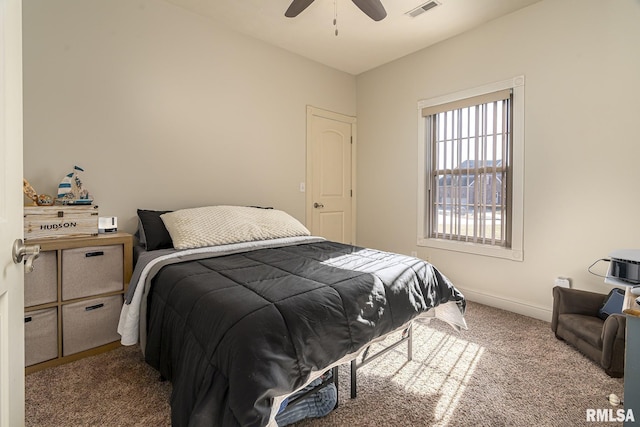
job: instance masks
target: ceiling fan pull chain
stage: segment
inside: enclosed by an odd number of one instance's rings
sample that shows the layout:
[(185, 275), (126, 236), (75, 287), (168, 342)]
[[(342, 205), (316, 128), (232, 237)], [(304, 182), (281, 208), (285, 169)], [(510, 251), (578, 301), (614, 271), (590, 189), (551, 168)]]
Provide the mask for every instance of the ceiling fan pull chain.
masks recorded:
[(337, 17), (337, 0), (334, 0), (334, 18), (333, 22), (335, 29), (335, 36), (338, 36)]

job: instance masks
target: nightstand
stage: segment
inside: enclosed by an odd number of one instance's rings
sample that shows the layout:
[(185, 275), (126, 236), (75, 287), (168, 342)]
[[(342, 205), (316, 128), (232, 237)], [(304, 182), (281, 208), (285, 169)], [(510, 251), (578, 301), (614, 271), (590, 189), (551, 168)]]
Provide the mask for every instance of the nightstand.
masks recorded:
[(69, 362), (116, 348), (120, 345), (117, 326), (123, 301), (132, 273), (132, 237), (129, 233), (119, 232), (94, 236), (28, 240), (30, 245), (41, 245), (40, 257), (34, 261), (34, 271), (25, 275), (25, 361), (26, 373)]

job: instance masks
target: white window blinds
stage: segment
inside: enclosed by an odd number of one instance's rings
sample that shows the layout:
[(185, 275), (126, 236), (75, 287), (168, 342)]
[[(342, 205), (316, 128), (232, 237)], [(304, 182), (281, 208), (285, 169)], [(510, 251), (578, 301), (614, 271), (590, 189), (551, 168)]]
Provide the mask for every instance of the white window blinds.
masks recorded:
[(422, 115), (425, 119), (427, 144), (430, 154), (428, 194), (429, 224), (429, 237), (506, 247), (510, 247), (509, 224), (511, 213), (511, 174), (512, 138), (511, 134), (512, 100), (511, 88), (429, 107), (422, 108)]

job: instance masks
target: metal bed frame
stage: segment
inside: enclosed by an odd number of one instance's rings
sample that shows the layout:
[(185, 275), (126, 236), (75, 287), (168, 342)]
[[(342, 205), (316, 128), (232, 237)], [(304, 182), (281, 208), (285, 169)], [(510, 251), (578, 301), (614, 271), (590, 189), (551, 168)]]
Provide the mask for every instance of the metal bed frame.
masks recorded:
[[(412, 361), (412, 323), (410, 323), (403, 331), (400, 339), (374, 354), (369, 355), (370, 345), (365, 348), (359, 363), (356, 357), (350, 363), (350, 395), (351, 399), (357, 398), (357, 370), (381, 356), (387, 353), (407, 341), (407, 361)], [(293, 406), (309, 395), (323, 388), (332, 382), (336, 385), (336, 402), (334, 409), (338, 408), (339, 396), (339, 366), (331, 367), (332, 377), (324, 379), (320, 384), (297, 396), (288, 403), (287, 407)], [(163, 382), (167, 380), (160, 374), (159, 381)]]
[(410, 323), (407, 328), (403, 330), (401, 338), (387, 347), (372, 355), (369, 355), (370, 345), (364, 351), (360, 362), (358, 362), (357, 358), (351, 361), (351, 388), (350, 386), (352, 400), (357, 396), (357, 370), (379, 357), (389, 352), (406, 341), (407, 343), (407, 361), (412, 361), (412, 323)]
[[(369, 355), (370, 345), (365, 349), (359, 362), (357, 358), (353, 359), (350, 363), (350, 397), (353, 399), (357, 397), (357, 370), (381, 356), (387, 353), (407, 341), (407, 361), (412, 361), (412, 323), (410, 323), (403, 331), (400, 339), (374, 354)], [(339, 366), (332, 367), (332, 377), (324, 380), (317, 386), (299, 395), (294, 399), (289, 402), (288, 407), (294, 405), (301, 400), (332, 382), (336, 385), (336, 403), (334, 409), (338, 407), (338, 392), (339, 388), (338, 377)]]

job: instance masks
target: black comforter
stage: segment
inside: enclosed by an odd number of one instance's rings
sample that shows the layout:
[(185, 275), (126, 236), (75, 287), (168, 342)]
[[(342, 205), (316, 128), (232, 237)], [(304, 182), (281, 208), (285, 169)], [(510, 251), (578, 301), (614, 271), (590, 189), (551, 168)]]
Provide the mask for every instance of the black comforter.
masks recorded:
[(171, 405), (173, 426), (265, 426), (268, 422), (274, 396), (290, 393), (304, 383), (312, 371), (322, 370), (339, 359), (360, 349), (372, 340), (400, 327), (416, 316), (442, 303), (455, 300), (463, 313), (465, 305), (464, 298), (441, 273), (429, 264), (415, 258), (325, 241), (202, 259), (163, 267), (153, 280), (148, 299), (148, 334), (145, 354), (148, 362), (173, 383)]

